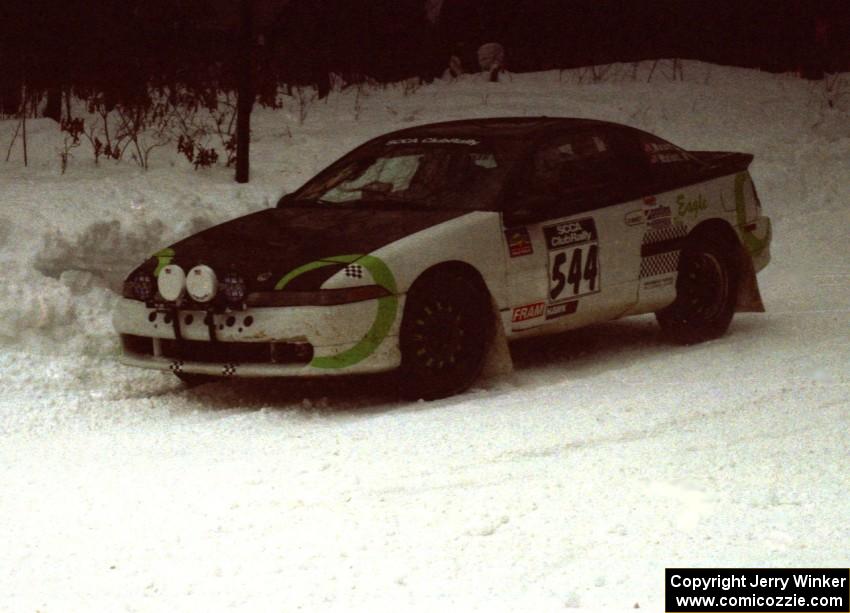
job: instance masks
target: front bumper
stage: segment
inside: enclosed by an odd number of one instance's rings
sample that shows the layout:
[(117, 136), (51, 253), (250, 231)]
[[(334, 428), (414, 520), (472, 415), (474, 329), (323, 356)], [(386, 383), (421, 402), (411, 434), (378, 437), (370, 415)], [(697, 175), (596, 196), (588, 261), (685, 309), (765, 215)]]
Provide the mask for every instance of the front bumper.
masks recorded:
[[(151, 308), (139, 301), (122, 298), (113, 313), (113, 325), (118, 333), (137, 342), (124, 342), (120, 361), (124, 364), (154, 369), (222, 376), (269, 377), (291, 376), (296, 377), (381, 372), (397, 368), (401, 361), (398, 338), (404, 295), (333, 306), (269, 307), (211, 314), (204, 311)], [(273, 361), (273, 350), (269, 352), (267, 361), (262, 358), (265, 348), (277, 346), (312, 346), (312, 358), (307, 362)], [(140, 350), (139, 346), (149, 346), (151, 350)], [(251, 353), (250, 360), (240, 359)]]

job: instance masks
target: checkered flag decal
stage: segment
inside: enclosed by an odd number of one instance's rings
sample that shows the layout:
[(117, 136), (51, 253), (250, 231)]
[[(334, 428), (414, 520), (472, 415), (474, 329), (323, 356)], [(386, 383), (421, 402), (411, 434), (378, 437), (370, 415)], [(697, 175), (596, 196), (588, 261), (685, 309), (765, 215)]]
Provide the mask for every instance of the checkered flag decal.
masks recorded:
[(228, 363), (223, 366), (222, 375), (226, 377), (234, 376), (236, 373), (237, 365), (233, 363)]
[(678, 263), (680, 251), (676, 250), (642, 258), (640, 269), (640, 278), (652, 277), (659, 275), (672, 273), (678, 271)]
[(181, 373), (183, 368), (184, 362), (182, 361), (176, 360), (171, 363), (169, 367), (172, 373)]
[(681, 224), (677, 224), (664, 228), (656, 229), (647, 231), (644, 235), (643, 240), (644, 245), (686, 237), (688, 233), (687, 227)]
[(354, 264), (348, 265), (345, 269), (345, 277), (355, 278), (359, 279), (363, 277), (363, 268), (359, 265)]

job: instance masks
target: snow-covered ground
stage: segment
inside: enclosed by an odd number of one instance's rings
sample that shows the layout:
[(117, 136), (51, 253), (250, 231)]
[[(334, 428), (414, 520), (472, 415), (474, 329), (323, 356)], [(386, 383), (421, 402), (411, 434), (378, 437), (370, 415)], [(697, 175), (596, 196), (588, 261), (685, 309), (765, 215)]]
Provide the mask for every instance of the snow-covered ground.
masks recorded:
[[(686, 62), (683, 81), (670, 82), (658, 71), (647, 84), (648, 65), (634, 81), (626, 67), (599, 83), (578, 83), (577, 72), (524, 74), (495, 85), (471, 77), (454, 83), (435, 82), (406, 95), (403, 87), (346, 91), (309, 106), (303, 125), (296, 106), (254, 113), (253, 183), (236, 186), (228, 169), (194, 171), (172, 152), (158, 151), (147, 174), (129, 162), (94, 165), (81, 147), (64, 175), (58, 170), (61, 136), (50, 121), (29, 122), (30, 167), (23, 169), (19, 145), (0, 169), (0, 590), (0, 611), (180, 611), (332, 609), (437, 609), (526, 610), (662, 608), (664, 566), (846, 566), (850, 560), (850, 115), (846, 96), (829, 109), (819, 86), (791, 77)], [(687, 349), (664, 343), (651, 316), (631, 319), (514, 346), (515, 373), (457, 397), (433, 403), (403, 403), (382, 391), (383, 378), (338, 382), (213, 384), (187, 392), (170, 376), (118, 366), (109, 313), (122, 275), (140, 258), (196, 229), (275, 203), (276, 198), (361, 141), (395, 127), (459, 117), (536, 114), (595, 117), (645, 128), (690, 149), (751, 151), (757, 155), (751, 171), (775, 230), (772, 263), (759, 277), (768, 313), (737, 315), (727, 337)], [(0, 121), (4, 154), (16, 125)]]

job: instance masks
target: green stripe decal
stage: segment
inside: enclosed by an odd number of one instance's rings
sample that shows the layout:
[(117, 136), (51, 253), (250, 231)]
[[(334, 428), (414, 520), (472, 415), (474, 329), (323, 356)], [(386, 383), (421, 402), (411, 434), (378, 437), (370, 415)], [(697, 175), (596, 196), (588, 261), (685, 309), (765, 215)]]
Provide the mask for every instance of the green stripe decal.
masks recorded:
[(299, 276), (305, 273), (316, 269), (335, 264), (340, 262), (326, 261), (314, 261), (299, 267), (291, 271), (281, 278), (275, 286), (274, 289), (279, 290), (283, 289), (286, 285)]
[(164, 248), (152, 256), (158, 260), (158, 264), (153, 274), (155, 277), (158, 276), (162, 269), (166, 266), (170, 264), (175, 256), (175, 251), (170, 248)]
[(366, 335), (352, 347), (334, 356), (316, 357), (309, 363), (311, 367), (326, 369), (336, 369), (348, 367), (358, 363), (372, 355), (388, 335), (397, 315), (398, 305), (397, 288), (393, 274), (383, 261), (376, 257), (368, 255), (353, 254), (329, 257), (303, 265), (286, 274), (275, 286), (276, 291), (282, 289), (294, 279), (300, 275), (315, 269), (336, 264), (350, 264), (356, 261), (370, 272), (377, 285), (387, 290), (391, 295), (379, 298), (376, 317)]
[(735, 178), (735, 193), (737, 224), (742, 231), (742, 239), (748, 251), (752, 256), (756, 256), (768, 246), (771, 238), (770, 226), (768, 225), (764, 238), (760, 239), (743, 228), (747, 224), (746, 205), (746, 201), (744, 193), (744, 187), (748, 177), (747, 173), (738, 173)]

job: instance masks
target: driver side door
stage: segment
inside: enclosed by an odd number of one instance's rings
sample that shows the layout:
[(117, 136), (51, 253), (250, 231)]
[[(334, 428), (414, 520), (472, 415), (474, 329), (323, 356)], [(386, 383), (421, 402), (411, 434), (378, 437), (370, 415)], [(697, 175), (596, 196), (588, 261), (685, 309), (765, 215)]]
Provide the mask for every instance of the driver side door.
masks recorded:
[(605, 131), (589, 129), (557, 134), (540, 143), (534, 152), (521, 187), (514, 197), (515, 210), (504, 214), (509, 296), (511, 307), (505, 316), (505, 329), (514, 334), (573, 328), (618, 317), (636, 304), (643, 225), (642, 201), (638, 199), (620, 199), (622, 174), (618, 171), (616, 143)]

